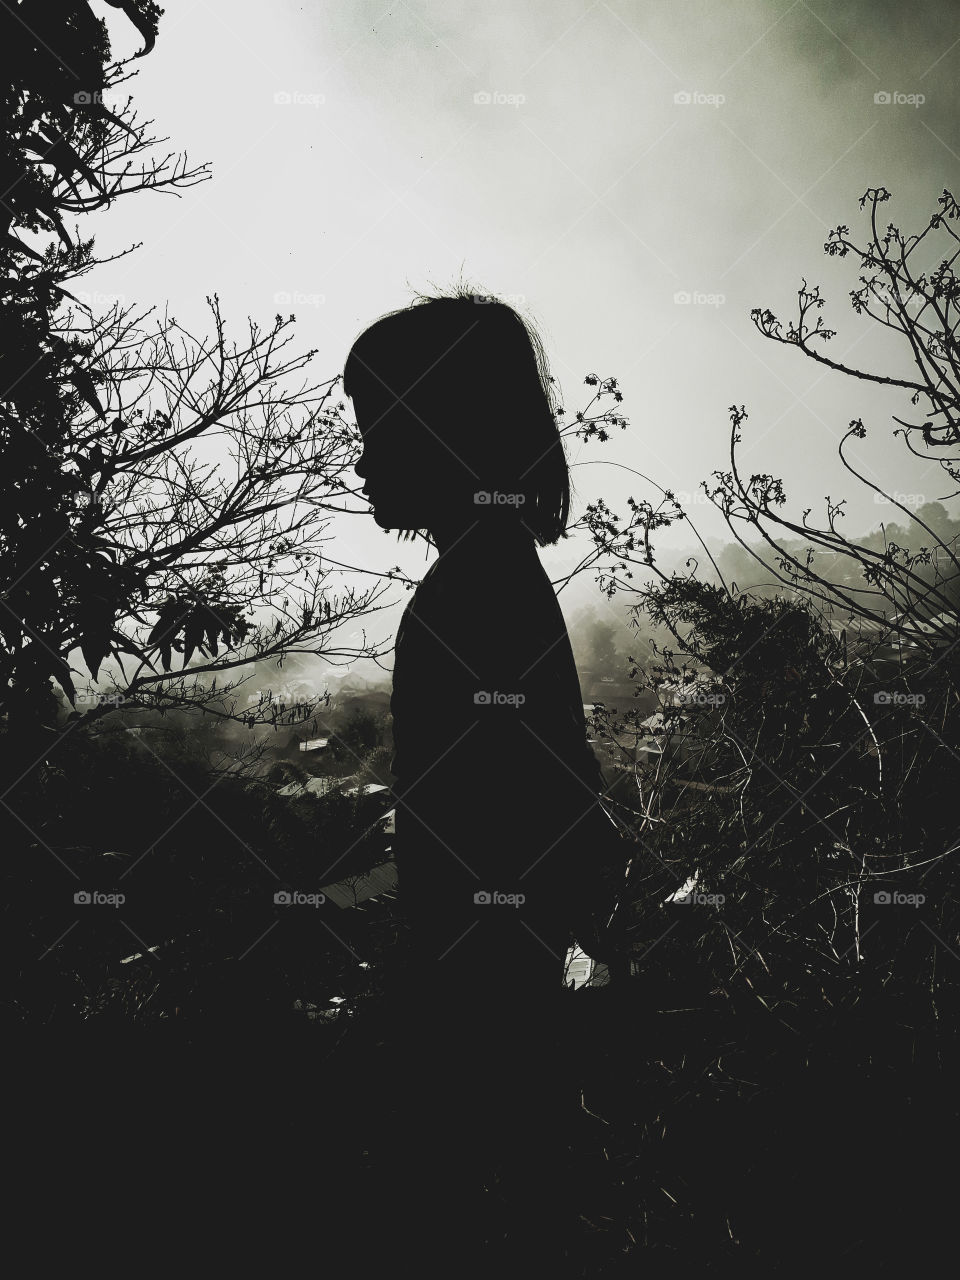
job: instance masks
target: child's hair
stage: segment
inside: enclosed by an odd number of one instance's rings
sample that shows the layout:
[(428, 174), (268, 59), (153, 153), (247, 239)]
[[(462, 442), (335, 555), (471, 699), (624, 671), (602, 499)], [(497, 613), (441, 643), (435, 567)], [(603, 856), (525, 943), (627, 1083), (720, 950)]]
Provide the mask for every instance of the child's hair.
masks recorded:
[(464, 480), (476, 491), (524, 496), (514, 509), (542, 547), (564, 536), (569, 513), (570, 493), (568, 466), (556, 419), (555, 399), (541, 342), (536, 333), (513, 308), (495, 298), (464, 291), (448, 296), (419, 296), (410, 306), (383, 316), (361, 334), (351, 348), (343, 374), (344, 393), (352, 398), (363, 386), (380, 403), (401, 400), (407, 410), (439, 444), (439, 452), (463, 465)]

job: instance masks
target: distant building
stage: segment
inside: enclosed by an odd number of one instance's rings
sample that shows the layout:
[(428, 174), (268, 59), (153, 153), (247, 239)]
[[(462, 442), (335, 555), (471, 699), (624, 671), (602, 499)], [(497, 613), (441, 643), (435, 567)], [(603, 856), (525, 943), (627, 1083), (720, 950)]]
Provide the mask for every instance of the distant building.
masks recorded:
[(665, 716), (663, 712), (657, 712), (640, 722), (641, 737), (637, 746), (637, 757), (638, 761), (655, 763), (667, 753), (677, 763), (686, 761), (703, 753), (705, 743), (703, 738), (685, 728), (683, 716)]
[[(958, 626), (958, 620), (956, 612), (944, 611), (926, 621), (913, 622), (912, 626), (918, 631), (929, 637), (931, 641), (950, 645), (957, 638)], [(911, 647), (917, 647), (916, 642), (910, 641)]]
[(371, 796), (389, 790), (387, 786), (383, 784), (373, 783), (364, 783), (344, 788), (342, 793), (347, 796)]
[(609, 980), (609, 974), (606, 966), (586, 954), (575, 944), (569, 948), (566, 956), (564, 974), (564, 985), (576, 988), (606, 985)]
[(327, 899), (344, 909), (356, 907), (383, 894), (391, 894), (397, 889), (398, 877), (396, 865), (392, 858), (368, 871), (322, 887), (321, 891)]
[[(896, 620), (886, 623), (871, 619), (855, 618), (846, 622), (832, 618), (830, 623), (831, 629), (837, 637), (845, 633), (846, 650), (849, 663), (863, 665), (892, 675), (904, 664), (915, 661), (918, 654), (929, 644), (950, 644), (956, 639), (957, 617), (948, 611), (935, 616), (926, 621), (908, 617), (902, 618), (907, 634), (900, 634), (892, 628)], [(910, 633), (925, 640), (922, 647), (918, 638), (910, 638)]]
[(591, 714), (594, 703), (602, 703), (607, 707), (619, 711), (636, 706), (638, 701), (635, 697), (636, 686), (631, 682), (608, 673), (585, 668), (578, 668), (577, 672), (586, 714)]
[(661, 705), (669, 707), (698, 706), (710, 705), (708, 699), (722, 696), (723, 691), (715, 677), (708, 675), (698, 675), (684, 680), (678, 676), (665, 679), (658, 687), (659, 696)]
[(304, 782), (292, 782), (278, 789), (278, 794), (286, 797), (295, 798), (308, 794), (320, 797), (327, 795), (334, 791), (339, 790), (344, 782), (353, 782), (354, 778), (347, 779), (332, 777), (313, 777)]

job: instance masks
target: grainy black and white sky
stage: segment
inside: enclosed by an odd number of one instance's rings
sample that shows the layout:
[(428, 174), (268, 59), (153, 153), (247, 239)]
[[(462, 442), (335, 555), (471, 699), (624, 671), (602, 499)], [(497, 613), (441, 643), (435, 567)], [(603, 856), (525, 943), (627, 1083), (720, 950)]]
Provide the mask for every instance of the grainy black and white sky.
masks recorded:
[[(378, 315), (409, 302), (412, 291), (467, 281), (514, 302), (540, 329), (568, 410), (584, 403), (586, 372), (619, 377), (632, 427), (606, 446), (575, 453), (574, 461), (615, 460), (683, 493), (727, 463), (729, 404), (747, 405), (742, 469), (784, 476), (793, 514), (822, 508), (824, 495), (848, 496), (850, 532), (876, 527), (883, 513), (839, 468), (835, 444), (851, 417), (862, 416), (872, 433), (851, 455), (876, 482), (932, 500), (947, 492), (940, 471), (906, 457), (890, 415), (908, 410), (904, 396), (849, 381), (759, 337), (748, 318), (752, 305), (790, 316), (801, 277), (824, 286), (826, 322), (839, 331), (829, 353), (867, 369), (905, 371), (901, 348), (849, 307), (856, 265), (826, 258), (822, 245), (837, 223), (865, 232), (857, 198), (870, 186), (889, 187), (888, 217), (907, 231), (922, 230), (943, 188), (960, 189), (960, 5), (944, 0), (648, 0), (325, 0), (318, 4), (283, 0), (168, 0), (157, 46), (134, 81), (137, 101), (171, 145), (213, 165), (213, 180), (176, 198), (153, 195), (123, 202), (94, 227), (101, 252), (143, 240), (141, 251), (90, 278), (89, 288), (139, 302), (168, 303), (179, 320), (201, 320), (204, 294), (217, 290), (232, 324), (294, 311), (303, 345), (318, 348), (317, 377), (337, 373), (354, 336)], [(611, 466), (579, 465), (573, 473), (581, 499), (653, 495), (638, 478)], [(353, 518), (341, 534), (368, 564), (424, 563), (366, 520)], [(135, 48), (136, 33), (104, 5), (120, 53)], [(708, 536), (725, 532), (711, 508), (692, 509)], [(569, 546), (545, 552), (547, 568), (558, 571), (575, 554)], [(477, 393), (497, 402), (493, 372)], [(914, 99), (882, 102), (877, 93)]]

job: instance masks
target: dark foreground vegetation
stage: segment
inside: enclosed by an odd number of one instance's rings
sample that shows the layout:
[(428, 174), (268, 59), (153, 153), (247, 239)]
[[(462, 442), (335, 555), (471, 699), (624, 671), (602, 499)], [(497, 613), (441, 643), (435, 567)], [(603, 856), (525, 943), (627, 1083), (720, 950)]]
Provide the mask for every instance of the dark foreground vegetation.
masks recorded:
[[(481, 1143), (504, 1100), (487, 1078), (458, 1080), (451, 1096), (416, 1053), (416, 1015), (428, 997), (410, 977), (402, 899), (388, 892), (351, 909), (274, 904), (277, 882), (308, 893), (384, 859), (383, 823), (343, 796), (283, 798), (261, 781), (205, 775), (181, 742), (154, 755), (121, 729), (60, 758), (58, 770), (35, 769), (6, 822), (6, 942), (14, 983), (6, 1010), (11, 1125), (25, 1208), (81, 1220), (77, 1230), (108, 1233), (101, 1257), (120, 1244), (175, 1258), (188, 1237), (226, 1265), (247, 1265), (255, 1254), (280, 1271), (301, 1252), (401, 1267), (409, 1249), (422, 1267), (491, 1274), (531, 1256), (574, 1275), (799, 1274), (890, 1273), (933, 1255), (948, 1226), (956, 1111), (957, 949), (949, 857), (930, 862), (907, 881), (924, 902), (875, 902), (862, 869), (839, 867), (818, 820), (774, 822), (792, 801), (771, 778), (740, 794), (663, 786), (664, 837), (638, 838), (623, 948), (633, 968), (607, 985), (564, 991), (554, 1057), (563, 1092), (555, 1123), (566, 1155), (566, 1190), (546, 1226), (510, 1173), (520, 1158), (507, 1120), (492, 1150)], [(887, 869), (893, 845), (868, 780), (877, 758), (850, 751), (817, 789), (812, 775), (795, 784), (834, 826), (833, 809), (860, 797), (859, 831), (872, 811)], [(427, 1134), (455, 1123), (476, 1125), (477, 1151), (465, 1144), (456, 1169), (424, 1170), (419, 1159)], [(90, 888), (127, 894), (121, 907), (66, 903), (66, 860)], [(721, 903), (663, 901), (691, 870)], [(937, 788), (951, 785), (950, 752), (920, 755)], [(796, 779), (797, 733), (781, 741), (780, 777)], [(953, 821), (952, 803), (925, 815), (937, 840)], [(760, 823), (761, 809), (794, 859), (786, 868)], [(744, 821), (756, 832), (765, 859), (742, 859)], [(149, 852), (131, 872), (103, 846)], [(682, 778), (713, 777), (702, 757), (677, 769)], [(17, 835), (25, 813), (47, 850)], [(710, 822), (710, 844), (684, 837)], [(742, 660), (758, 679), (764, 654)], [(530, 1241), (531, 1219), (550, 1235)], [(184, 785), (203, 803), (184, 805)], [(729, 733), (743, 728), (727, 707)]]

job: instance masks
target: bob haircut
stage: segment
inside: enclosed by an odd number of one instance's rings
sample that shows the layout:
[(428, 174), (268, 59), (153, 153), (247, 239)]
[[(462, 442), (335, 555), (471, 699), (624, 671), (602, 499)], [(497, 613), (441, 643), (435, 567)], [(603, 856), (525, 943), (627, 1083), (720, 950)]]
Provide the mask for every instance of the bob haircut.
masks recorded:
[(493, 297), (459, 290), (451, 296), (419, 296), (411, 305), (381, 317), (357, 338), (349, 353), (343, 375), (343, 392), (352, 398), (361, 388), (378, 403), (400, 402), (426, 430), (425, 444), (441, 441), (440, 453), (462, 464), (464, 481), (474, 490), (523, 496), (518, 516), (542, 547), (564, 538), (570, 505), (569, 475), (546, 358), (537, 334), (512, 307)]

